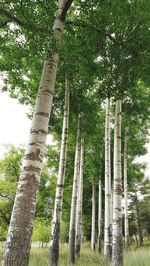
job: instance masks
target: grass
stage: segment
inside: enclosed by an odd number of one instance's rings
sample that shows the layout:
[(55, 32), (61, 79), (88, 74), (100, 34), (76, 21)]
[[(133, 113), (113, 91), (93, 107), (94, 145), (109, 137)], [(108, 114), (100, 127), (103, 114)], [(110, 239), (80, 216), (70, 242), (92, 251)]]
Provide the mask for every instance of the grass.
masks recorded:
[[(94, 266), (98, 265), (101, 266), (106, 265), (104, 266), (110, 265), (105, 263), (103, 257), (101, 257), (96, 253), (98, 252), (92, 252), (89, 247), (88, 248), (86, 243), (82, 249), (81, 255), (79, 259), (76, 260), (76, 266)], [(44, 248), (42, 251), (42, 248), (32, 248), (30, 259), (30, 266), (47, 266), (48, 256), (49, 250), (48, 248)], [(60, 259), (59, 266), (66, 266), (67, 264), (67, 260), (68, 250), (67, 245), (64, 245), (60, 247)]]
[(124, 258), (124, 262), (125, 266), (150, 266), (150, 247), (146, 247), (142, 246), (144, 247), (139, 248), (136, 250), (129, 251), (129, 252), (125, 254)]
[[(135, 248), (133, 245), (131, 249), (127, 254), (125, 251), (124, 256), (124, 266), (150, 266), (150, 242), (149, 244), (145, 243), (147, 244), (140, 248)], [(75, 266), (110, 266), (110, 264), (105, 262), (103, 256), (98, 256), (97, 252), (92, 252), (90, 249), (89, 244), (85, 243), (83, 247), (81, 252), (81, 256), (80, 258), (76, 260), (76, 262)], [(30, 261), (29, 266), (47, 266), (49, 252), (49, 248), (43, 248), (33, 247), (31, 251)], [(60, 262), (59, 266), (67, 266), (67, 245), (64, 245), (60, 247)], [(2, 254), (2, 246), (0, 249), (0, 260), (1, 262)]]

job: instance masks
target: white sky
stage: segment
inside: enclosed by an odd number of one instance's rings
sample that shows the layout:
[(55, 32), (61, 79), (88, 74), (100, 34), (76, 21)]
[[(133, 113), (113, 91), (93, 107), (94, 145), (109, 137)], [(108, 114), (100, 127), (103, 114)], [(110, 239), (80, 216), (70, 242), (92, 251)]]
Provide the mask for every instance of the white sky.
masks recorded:
[[(27, 117), (27, 113), (29, 112), (29, 107), (18, 103), (17, 99), (13, 99), (9, 97), (7, 92), (3, 92), (5, 93), (0, 93), (0, 157), (1, 159), (4, 154), (4, 153), (10, 145), (19, 146), (20, 144), (24, 145), (27, 143), (29, 131), (30, 130), (31, 122)], [(148, 154), (137, 159), (135, 160), (141, 162), (146, 162), (147, 164), (147, 169), (145, 174), (150, 177), (150, 144), (147, 146), (148, 150)], [(52, 136), (48, 135), (47, 143), (52, 143)]]
[[(20, 144), (25, 145), (27, 142), (30, 129), (31, 125), (31, 120), (27, 118), (27, 114), (29, 111), (29, 107), (25, 105), (19, 104), (17, 100), (9, 97), (7, 92), (1, 93), (0, 91), (0, 157), (1, 159), (4, 154), (4, 153), (10, 145), (14, 145), (16, 147), (20, 145)], [(52, 138), (49, 135), (47, 142), (47, 143), (51, 143)]]

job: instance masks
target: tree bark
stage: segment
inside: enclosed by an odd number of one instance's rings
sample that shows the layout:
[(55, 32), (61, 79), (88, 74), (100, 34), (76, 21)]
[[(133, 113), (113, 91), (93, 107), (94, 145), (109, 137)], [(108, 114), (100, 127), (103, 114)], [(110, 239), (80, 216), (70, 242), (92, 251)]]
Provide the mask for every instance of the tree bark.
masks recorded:
[(62, 136), (60, 153), (59, 168), (57, 184), (56, 189), (55, 204), (53, 216), (52, 231), (51, 235), (50, 248), (49, 265), (52, 266), (56, 266), (58, 265), (59, 255), (59, 244), (60, 232), (61, 214), (62, 212), (63, 194), (64, 183), (66, 166), (67, 144), (68, 136), (69, 114), (69, 96), (68, 81), (66, 76), (65, 81), (65, 95), (64, 114), (63, 123)]
[(75, 252), (78, 258), (80, 255), (81, 242), (82, 234), (82, 213), (83, 195), (83, 176), (84, 154), (84, 140), (82, 135), (81, 140), (81, 149), (80, 166), (80, 175), (79, 184), (78, 193), (77, 206), (76, 223), (76, 227), (75, 244)]
[(142, 246), (143, 242), (143, 238), (142, 227), (140, 217), (140, 212), (138, 199), (137, 192), (135, 194), (136, 211), (136, 215), (137, 223), (137, 230), (139, 238), (139, 246)]
[(111, 178), (110, 159), (110, 101), (107, 97), (106, 102), (106, 109), (105, 128), (105, 216), (104, 235), (104, 255), (106, 259), (110, 259), (111, 257), (111, 236), (112, 232), (111, 225)]
[(58, 51), (61, 42), (65, 21), (65, 17), (61, 15), (64, 13), (64, 8), (67, 14), (66, 7), (68, 1), (64, 0), (60, 0), (58, 3), (58, 9), (54, 23), (53, 30), (53, 35), (56, 45), (51, 57), (44, 62), (43, 70), (34, 113), (30, 132), (28, 145), (26, 150), (19, 182), (17, 190), (13, 209), (6, 243), (4, 253), (2, 264), (4, 266), (27, 266), (29, 262), (29, 256), (31, 244), (31, 239), (34, 221), (36, 202), (36, 197), (40, 180), (40, 174), (43, 161), (43, 157), (48, 130), (48, 127), (53, 97), (58, 63), (59, 56)]
[(95, 218), (96, 213), (95, 210), (95, 202), (96, 204), (95, 197), (95, 183), (93, 180), (92, 187), (92, 223), (91, 238), (91, 249), (94, 250), (95, 250), (96, 246), (95, 247), (96, 237), (96, 233)]
[(75, 237), (76, 213), (77, 196), (78, 188), (79, 176), (80, 158), (81, 140), (81, 132), (80, 125), (81, 121), (81, 117), (79, 114), (78, 123), (77, 133), (76, 150), (75, 155), (74, 174), (73, 182), (72, 199), (71, 203), (70, 220), (69, 237), (69, 241), (68, 260), (68, 264), (74, 264), (75, 262)]
[(137, 235), (135, 233), (135, 237), (137, 248), (139, 246), (138, 241)]
[(113, 225), (112, 246), (112, 266), (119, 266), (123, 265), (123, 261), (122, 240), (122, 207), (121, 203), (122, 197), (121, 173), (121, 102), (122, 101), (118, 100), (116, 101), (115, 118), (114, 139), (114, 180), (113, 201)]
[(128, 214), (128, 193), (127, 176), (127, 153), (128, 137), (128, 128), (125, 128), (125, 132), (124, 149), (124, 214), (125, 220), (124, 224), (125, 228), (124, 226), (125, 238), (125, 248), (127, 252), (129, 248), (129, 231)]
[(101, 252), (101, 239), (102, 235), (101, 237), (102, 231), (102, 188), (101, 179), (99, 179), (99, 191), (98, 206), (98, 251), (99, 255)]

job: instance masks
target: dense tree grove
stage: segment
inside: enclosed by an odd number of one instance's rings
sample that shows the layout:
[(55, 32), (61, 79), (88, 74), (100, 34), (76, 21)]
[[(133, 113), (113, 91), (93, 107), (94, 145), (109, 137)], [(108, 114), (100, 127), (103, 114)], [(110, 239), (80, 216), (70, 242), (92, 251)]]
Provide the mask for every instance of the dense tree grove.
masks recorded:
[[(28, 104), (31, 108), (29, 116), (32, 123), (26, 150), (11, 147), (8, 153), (0, 162), (0, 222), (1, 240), (6, 240), (2, 264), (4, 266), (25, 266), (29, 265), (30, 250), (32, 241), (50, 242), (48, 266), (57, 266), (59, 262), (59, 244), (63, 242), (68, 243), (68, 265), (74, 264), (82, 251), (82, 243), (86, 240), (91, 240), (91, 247), (94, 253), (97, 246), (100, 257), (103, 248), (106, 262), (112, 261), (112, 266), (123, 266), (123, 248), (128, 251), (134, 238), (139, 246), (143, 244), (143, 236), (149, 239), (150, 229), (149, 223), (150, 213), (150, 180), (144, 176), (144, 165), (135, 163), (136, 158), (146, 153), (146, 146), (148, 142), (150, 85), (149, 75), (150, 71), (149, 62), (150, 58), (149, 37), (150, 6), (149, 1), (123, 0), (86, 1), (82, 0), (61, 0), (55, 1), (41, 0), (14, 1), (2, 1), (0, 5), (1, 55), (0, 69), (3, 80), (2, 91), (8, 91), (11, 97), (17, 98), (20, 103)], [(47, 134), (53, 135), (53, 145), (46, 145)]]

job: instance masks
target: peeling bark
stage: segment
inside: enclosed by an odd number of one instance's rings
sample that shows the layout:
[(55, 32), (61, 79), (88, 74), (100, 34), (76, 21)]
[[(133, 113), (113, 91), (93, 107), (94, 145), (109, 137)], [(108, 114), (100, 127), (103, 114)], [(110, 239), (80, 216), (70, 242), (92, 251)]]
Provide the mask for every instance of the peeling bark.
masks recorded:
[(107, 98), (106, 101), (106, 109), (105, 128), (105, 216), (104, 235), (104, 254), (105, 258), (110, 260), (111, 256), (111, 249), (112, 251), (111, 243), (111, 239), (112, 231), (111, 233), (112, 228), (111, 221), (111, 181), (110, 156), (110, 99)]
[(62, 211), (63, 195), (63, 191), (65, 175), (66, 165), (67, 145), (68, 135), (69, 115), (69, 96), (68, 81), (66, 77), (65, 82), (65, 95), (64, 114), (63, 123), (62, 136), (60, 153), (59, 168), (57, 184), (56, 190), (55, 203), (54, 211), (53, 216), (52, 231), (51, 235), (50, 248), (49, 265), (52, 266), (58, 265), (59, 255), (59, 245), (60, 231), (61, 215)]
[(8, 237), (6, 242), (2, 264), (4, 266), (27, 266), (29, 262), (29, 256), (31, 244), (31, 239), (34, 221), (36, 202), (36, 197), (38, 190), (40, 179), (40, 173), (42, 165), (46, 139), (48, 133), (48, 129), (55, 84), (58, 62), (59, 57), (58, 53), (58, 49), (60, 45), (64, 28), (65, 22), (59, 18), (67, 1), (65, 0), (58, 0), (58, 9), (54, 23), (53, 30), (53, 37), (56, 43), (56, 49), (54, 50), (52, 55), (49, 59), (45, 60), (42, 73), (38, 94), (32, 121), (28, 144), (26, 151), (16, 195), (13, 209), (8, 233)]
[(119, 99), (117, 102), (116, 100), (115, 118), (114, 139), (114, 179), (113, 200), (113, 223), (112, 230), (113, 228), (112, 241), (112, 266), (122, 266), (123, 264), (123, 260), (122, 239), (122, 207), (121, 203), (122, 199), (122, 195), (121, 174), (121, 102)]
[(80, 164), (79, 166), (80, 154), (81, 143), (80, 145), (81, 139), (81, 132), (80, 125), (81, 121), (81, 117), (79, 114), (78, 122), (77, 135), (76, 150), (75, 155), (74, 174), (73, 182), (72, 197), (71, 205), (70, 218), (69, 238), (69, 242), (68, 259), (68, 264), (74, 264), (75, 262), (75, 234), (76, 216), (76, 212), (77, 196), (79, 177), (79, 170)]

